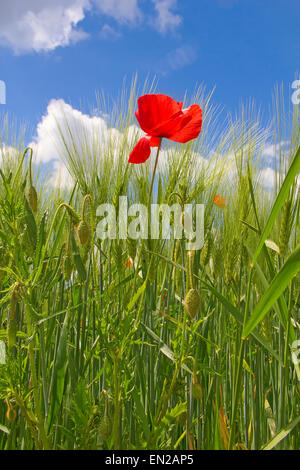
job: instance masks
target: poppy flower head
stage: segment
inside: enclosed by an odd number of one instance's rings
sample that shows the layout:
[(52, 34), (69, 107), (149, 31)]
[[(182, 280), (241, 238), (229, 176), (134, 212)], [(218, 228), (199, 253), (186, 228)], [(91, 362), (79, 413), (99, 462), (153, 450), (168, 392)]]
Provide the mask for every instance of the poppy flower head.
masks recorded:
[(214, 204), (218, 207), (224, 209), (226, 208), (225, 204), (226, 200), (224, 197), (223, 199), (221, 195), (216, 195), (214, 199)]
[(152, 136), (162, 137), (162, 134), (171, 132), (172, 126), (176, 125), (175, 119), (182, 113), (182, 104), (164, 95), (143, 95), (138, 100), (138, 108), (135, 115), (143, 131)]
[(167, 138), (170, 140), (181, 143), (185, 143), (198, 137), (202, 126), (202, 111), (198, 104), (192, 105), (188, 108), (182, 109), (183, 102), (178, 102), (165, 95), (159, 94), (150, 94), (141, 96), (138, 100), (138, 108), (135, 114), (141, 128), (147, 134), (141, 138), (132, 151), (129, 157), (129, 163), (143, 163), (149, 158), (151, 151), (151, 147), (158, 147), (162, 138)]

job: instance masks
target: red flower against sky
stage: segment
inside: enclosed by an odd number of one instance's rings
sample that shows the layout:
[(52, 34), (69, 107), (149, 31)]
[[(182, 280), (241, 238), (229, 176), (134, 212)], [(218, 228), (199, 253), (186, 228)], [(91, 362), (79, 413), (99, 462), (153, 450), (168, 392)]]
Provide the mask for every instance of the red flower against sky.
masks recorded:
[(198, 137), (202, 126), (202, 111), (198, 104), (194, 104), (187, 108), (182, 109), (183, 102), (177, 102), (168, 96), (160, 94), (151, 94), (141, 96), (138, 100), (138, 109), (135, 114), (140, 126), (146, 135), (140, 139), (130, 154), (129, 159), (129, 163), (143, 163), (150, 157), (151, 147), (158, 147), (162, 138), (164, 137), (170, 140), (181, 143), (185, 143)]

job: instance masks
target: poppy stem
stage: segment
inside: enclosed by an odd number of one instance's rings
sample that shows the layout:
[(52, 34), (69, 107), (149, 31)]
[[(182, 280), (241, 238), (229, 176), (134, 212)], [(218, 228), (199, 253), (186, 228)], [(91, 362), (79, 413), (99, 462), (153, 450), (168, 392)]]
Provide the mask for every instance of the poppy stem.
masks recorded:
[(149, 201), (149, 206), (150, 206), (152, 194), (154, 182), (155, 176), (158, 160), (159, 154), (161, 147), (162, 138), (160, 138), (160, 140), (157, 151), (155, 163), (153, 172), (151, 184), (150, 188)]

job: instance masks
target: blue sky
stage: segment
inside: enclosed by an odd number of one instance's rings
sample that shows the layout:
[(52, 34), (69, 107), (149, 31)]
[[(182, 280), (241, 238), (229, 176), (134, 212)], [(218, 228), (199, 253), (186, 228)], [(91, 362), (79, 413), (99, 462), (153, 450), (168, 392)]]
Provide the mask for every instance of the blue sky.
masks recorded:
[(246, 102), (250, 97), (267, 112), (274, 87), (277, 83), (283, 83), (288, 94), (291, 85), (300, 67), (300, 0), (69, 0), (28, 0), (24, 2), (11, 0), (0, 5), (0, 80), (5, 81), (7, 89), (6, 105), (0, 105), (0, 113), (9, 112), (18, 119), (24, 120), (34, 129), (46, 110), (48, 102), (54, 98), (61, 98), (79, 108), (81, 99), (91, 104), (95, 103), (95, 91), (102, 90), (113, 97), (121, 90), (124, 75), (130, 79), (136, 71), (141, 85), (147, 75), (158, 77), (158, 90), (180, 100), (187, 89), (190, 93), (198, 83), (204, 83), (209, 90), (215, 86), (214, 101), (234, 112), (240, 101)]
[[(28, 129), (25, 144), (33, 147), (36, 160), (48, 174), (53, 172), (52, 184), (56, 184), (58, 176), (67, 186), (68, 173), (61, 157), (54, 147), (52, 134), (57, 134), (56, 117), (65, 114), (90, 134), (94, 128), (94, 122), (89, 115), (76, 112), (81, 109), (86, 113), (96, 105), (96, 93), (103, 91), (106, 96), (117, 97), (121, 90), (126, 76), (128, 87), (133, 76), (138, 74), (138, 82), (141, 88), (147, 78), (158, 78), (157, 92), (166, 94), (181, 102), (186, 92), (191, 95), (197, 86), (203, 83), (209, 93), (214, 87), (213, 102), (234, 115), (242, 104), (253, 100), (262, 113), (262, 124), (266, 126), (272, 118), (272, 97), (276, 85), (283, 85), (286, 103), (291, 104), (292, 86), (300, 71), (300, 0), (25, 0), (0, 1), (0, 84), (6, 83), (6, 104), (2, 104), (0, 86), (0, 133), (2, 117), (8, 113), (11, 120), (26, 124)], [(275, 179), (274, 158), (279, 149), (288, 146), (283, 139), (276, 147), (270, 141), (264, 151), (262, 176), (266, 187), (273, 187)], [(99, 118), (97, 123), (107, 131), (106, 124)]]

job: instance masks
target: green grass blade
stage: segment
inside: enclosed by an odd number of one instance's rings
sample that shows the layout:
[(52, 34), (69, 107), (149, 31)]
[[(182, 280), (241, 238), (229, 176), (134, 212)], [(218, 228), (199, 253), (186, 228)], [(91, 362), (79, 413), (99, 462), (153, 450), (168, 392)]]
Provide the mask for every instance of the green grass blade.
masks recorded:
[[(278, 298), (273, 307), (283, 327), (287, 330), (288, 315), (288, 311), (285, 299), (283, 295)], [(264, 288), (265, 293), (269, 289), (270, 284), (267, 280), (263, 271), (258, 262), (255, 265), (255, 269)], [(289, 340), (291, 344), (296, 338), (294, 330), (290, 328), (289, 331)], [(250, 257), (252, 257), (251, 250), (247, 247)]]
[(9, 435), (10, 433), (9, 429), (5, 426), (0, 424), (0, 431), (1, 431)]
[(297, 417), (297, 418), (290, 423), (287, 427), (280, 430), (262, 449), (263, 450), (271, 450), (279, 444), (296, 426), (300, 421), (300, 416)]
[(73, 233), (71, 235), (71, 240), (73, 253), (73, 257), (74, 261), (80, 280), (83, 282), (86, 280), (87, 274), (84, 264), (80, 255), (79, 249), (76, 243)]
[(67, 359), (67, 344), (68, 322), (69, 314), (67, 313), (65, 317), (60, 338), (59, 341), (56, 359), (54, 364), (53, 377), (54, 380), (52, 389), (51, 390), (51, 399), (47, 423), (47, 431), (48, 433), (58, 412), (62, 401), (66, 375)]
[(282, 185), (272, 209), (271, 213), (266, 224), (255, 252), (252, 261), (254, 265), (266, 240), (269, 235), (271, 230), (278, 215), (280, 210), (284, 203), (295, 178), (298, 174), (300, 170), (300, 146), (297, 152)]
[(45, 243), (46, 239), (46, 233), (45, 229), (46, 225), (47, 212), (44, 212), (39, 227), (38, 235), (37, 240), (38, 240), (37, 245), (36, 251), (34, 259), (34, 267), (37, 268), (41, 260), (42, 248)]
[[(243, 317), (240, 311), (227, 299), (208, 283), (199, 277), (194, 274), (194, 277), (201, 281), (201, 282), (214, 296), (218, 298), (220, 302), (224, 305), (236, 320), (239, 324), (243, 325)], [(265, 348), (269, 352), (270, 352), (275, 359), (281, 364), (283, 364), (279, 356), (272, 348), (263, 338), (260, 334), (255, 331), (251, 331), (251, 335), (255, 341)], [(178, 268), (186, 272), (186, 268), (174, 262), (168, 258), (158, 253), (152, 253), (156, 255)]]
[(292, 279), (300, 270), (300, 246), (292, 253), (273, 280), (254, 310), (243, 331), (242, 335), (244, 339), (247, 337), (264, 317), (284, 291)]
[[(161, 340), (150, 328), (143, 324), (142, 325), (146, 330), (149, 335), (160, 345), (160, 351), (169, 359), (174, 363), (176, 362), (175, 359), (173, 351), (162, 341)], [(181, 368), (187, 372), (192, 375), (193, 373), (186, 364), (182, 363)]]

